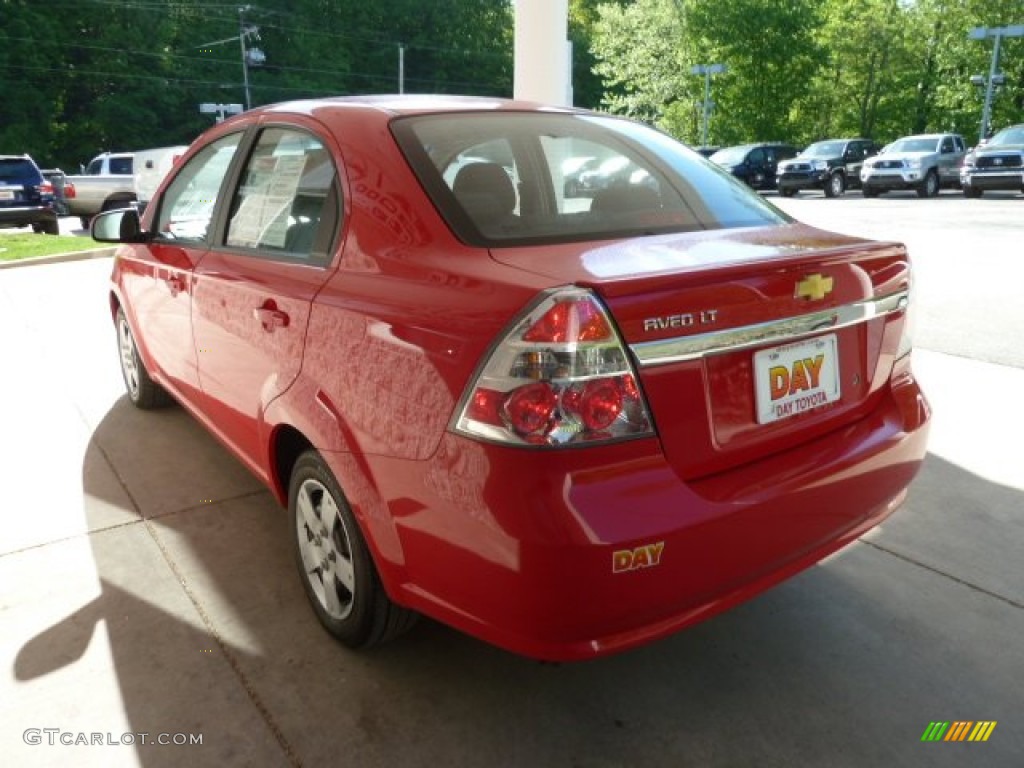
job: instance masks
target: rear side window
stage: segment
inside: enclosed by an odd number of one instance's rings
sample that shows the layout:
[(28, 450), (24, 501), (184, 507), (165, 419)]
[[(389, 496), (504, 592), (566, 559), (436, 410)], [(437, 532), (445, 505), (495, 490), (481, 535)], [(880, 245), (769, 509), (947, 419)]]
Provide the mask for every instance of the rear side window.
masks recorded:
[(649, 234), (779, 224), (789, 219), (724, 172), (706, 162), (697, 154), (660, 132), (631, 121), (592, 115), (501, 112), (406, 116), (392, 121), (392, 131), (425, 190), (456, 235), (466, 243), (493, 246), (597, 240)]
[(230, 247), (256, 250), (271, 255), (315, 263), (326, 263), (337, 222), (336, 172), (330, 154), (317, 138), (305, 132), (286, 128), (268, 128), (261, 133), (242, 172), (241, 182), (232, 203), (225, 244)]

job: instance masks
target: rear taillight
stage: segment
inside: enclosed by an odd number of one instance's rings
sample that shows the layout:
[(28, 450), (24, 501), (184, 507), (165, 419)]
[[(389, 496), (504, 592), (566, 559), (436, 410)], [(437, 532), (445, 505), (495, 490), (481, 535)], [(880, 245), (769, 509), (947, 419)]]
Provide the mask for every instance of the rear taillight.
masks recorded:
[(605, 442), (653, 434), (649, 413), (625, 349), (603, 305), (588, 290), (569, 287), (546, 294), (514, 322), (509, 332), (500, 340), (467, 391), (454, 424), (455, 431), (474, 437), (514, 444), (558, 446), (568, 444)]
[(69, 182), (65, 182), (64, 189), (64, 197), (68, 199), (76, 197), (76, 190), (74, 184)]
[(54, 188), (51, 182), (45, 181), (40, 184), (36, 186), (37, 191), (42, 195), (54, 195)]

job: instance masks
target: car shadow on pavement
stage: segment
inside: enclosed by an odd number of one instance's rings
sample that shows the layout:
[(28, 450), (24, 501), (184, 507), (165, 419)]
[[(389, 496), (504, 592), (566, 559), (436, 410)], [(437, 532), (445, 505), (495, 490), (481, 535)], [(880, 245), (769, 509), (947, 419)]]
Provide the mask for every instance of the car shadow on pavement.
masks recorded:
[[(1022, 610), (915, 559), (915, 554), (888, 552), (888, 526), (902, 519), (896, 550), (917, 526), (942, 527), (952, 517), (976, 515), (981, 525), (991, 510), (1020, 510), (1024, 494), (984, 480), (932, 455), (907, 504), (870, 542), (857, 544), (755, 600), (659, 643), (606, 659), (576, 664), (544, 664), (511, 655), (427, 620), (385, 648), (357, 654), (337, 644), (320, 628), (308, 606), (292, 561), (286, 515), (267, 492), (181, 409), (139, 413), (122, 397), (95, 430), (82, 467), (108, 462), (124, 486), (122, 495), (84, 468), (83, 491), (108, 503), (131, 503), (137, 521), (93, 533), (89, 538), (102, 590), (98, 597), (23, 644), (14, 664), (15, 679), (27, 682), (77, 661), (104, 625), (126, 718), (133, 732), (203, 733), (203, 746), (134, 746), (137, 763), (148, 767), (183, 764), (417, 766), (964, 765), (962, 750), (919, 741), (931, 719), (1000, 719), (991, 744), (974, 745), (985, 765), (1007, 765), (1024, 751), (1017, 684), (1024, 663)], [(949, 484), (959, 489), (956, 508), (937, 496)], [(957, 536), (980, 530), (967, 524)]]

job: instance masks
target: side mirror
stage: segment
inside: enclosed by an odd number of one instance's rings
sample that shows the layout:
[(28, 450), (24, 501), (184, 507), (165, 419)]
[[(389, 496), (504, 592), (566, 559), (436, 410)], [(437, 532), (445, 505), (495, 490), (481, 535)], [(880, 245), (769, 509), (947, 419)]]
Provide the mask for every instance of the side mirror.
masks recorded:
[(94, 240), (105, 243), (139, 243), (148, 241), (149, 237), (141, 228), (139, 213), (135, 208), (119, 208), (97, 214), (92, 220), (90, 233)]

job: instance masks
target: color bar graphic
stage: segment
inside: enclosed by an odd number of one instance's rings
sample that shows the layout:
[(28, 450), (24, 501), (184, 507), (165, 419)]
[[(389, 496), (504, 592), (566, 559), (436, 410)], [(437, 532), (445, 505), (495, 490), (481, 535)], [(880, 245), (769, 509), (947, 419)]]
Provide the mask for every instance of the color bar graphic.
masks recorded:
[(955, 742), (969, 741), (974, 742), (988, 741), (998, 721), (931, 721), (921, 737), (921, 742), (934, 742), (938, 741)]

